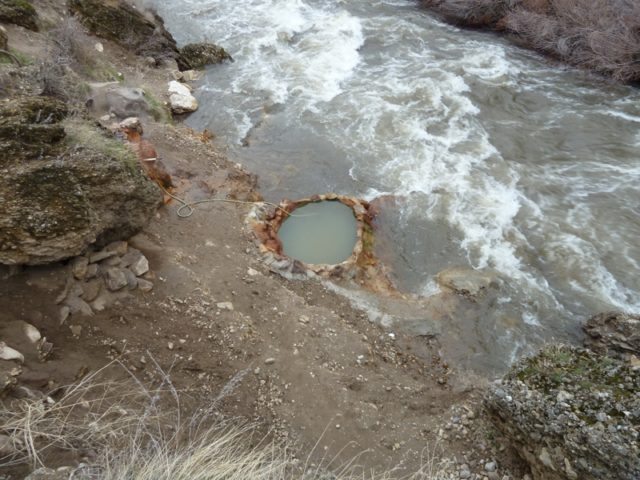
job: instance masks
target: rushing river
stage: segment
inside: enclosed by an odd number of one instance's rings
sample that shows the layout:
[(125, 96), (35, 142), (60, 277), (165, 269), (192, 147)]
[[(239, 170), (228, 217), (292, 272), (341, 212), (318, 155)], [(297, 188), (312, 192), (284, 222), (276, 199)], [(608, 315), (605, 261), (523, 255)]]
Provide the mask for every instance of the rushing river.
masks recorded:
[(201, 108), (187, 120), (194, 128), (209, 128), (231, 146), (230, 155), (260, 176), (261, 191), (268, 199), (295, 198), (331, 191), (370, 198), (389, 193), (405, 198), (400, 216), (388, 227), (396, 250), (393, 267), (398, 284), (414, 293), (428, 295), (437, 290), (433, 275), (450, 265), (498, 270), (504, 283), (493, 309), (509, 311), (510, 322), (499, 322), (493, 314), (470, 330), (484, 337), (483, 351), (501, 357), (493, 365), (505, 363), (544, 339), (578, 339), (578, 323), (590, 315), (605, 310), (640, 311), (640, 89), (611, 84), (587, 73), (563, 68), (489, 33), (462, 31), (442, 23), (409, 0), (153, 0), (155, 6), (180, 44), (207, 40), (226, 47), (236, 62), (210, 68), (196, 92)]

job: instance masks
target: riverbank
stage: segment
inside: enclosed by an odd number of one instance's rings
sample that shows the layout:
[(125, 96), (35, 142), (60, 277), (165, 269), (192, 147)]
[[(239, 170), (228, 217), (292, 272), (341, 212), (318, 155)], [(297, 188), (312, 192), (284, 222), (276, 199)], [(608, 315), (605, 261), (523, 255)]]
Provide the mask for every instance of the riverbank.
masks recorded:
[(489, 29), (506, 34), (521, 46), (542, 52), (573, 66), (590, 70), (623, 82), (635, 83), (640, 82), (640, 66), (637, 60), (640, 50), (640, 38), (637, 33), (640, 26), (640, 7), (637, 2), (610, 0), (580, 0), (576, 1), (562, 0), (524, 0), (512, 2), (497, 0), (420, 0), (423, 6), (439, 14), (447, 21), (462, 27)]
[[(185, 418), (211, 406), (214, 421), (233, 418), (256, 423), (254, 435), (286, 444), (293, 453), (292, 467), (301, 470), (306, 463), (317, 476), (322, 468), (339, 470), (351, 461), (363, 471), (379, 471), (398, 476), (422, 470), (427, 479), (442, 465), (441, 478), (456, 474), (463, 463), (465, 472), (485, 472), (485, 464), (493, 462), (490, 473), (522, 478), (522, 468), (506, 444), (479, 415), (483, 383), (446, 364), (436, 338), (403, 335), (372, 324), (365, 314), (317, 281), (297, 282), (283, 280), (264, 265), (243, 225), (248, 207), (225, 203), (202, 204), (188, 219), (177, 216), (175, 200), (160, 208), (142, 232), (114, 246), (120, 253), (115, 254), (93, 248), (69, 261), (29, 267), (2, 267), (0, 314), (2, 340), (25, 358), (1, 361), (8, 366), (4, 408), (53, 404), (65, 397), (66, 386), (101, 371), (100, 381), (110, 383), (132, 380), (179, 393)], [(213, 197), (252, 201), (257, 198), (255, 177), (226, 158), (224, 146), (211, 141), (212, 136), (191, 131), (169, 116), (166, 85), (176, 73), (170, 63), (153, 63), (110, 40), (81, 31), (84, 44), (99, 63), (69, 65), (63, 80), (72, 80), (82, 93), (90, 83), (113, 79), (121, 86), (144, 91), (148, 110), (141, 113), (144, 138), (157, 152), (172, 178), (176, 196), (194, 200)], [(55, 2), (34, 2), (41, 24), (39, 33), (7, 24), (8, 47), (25, 67), (7, 62), (0, 67), (10, 91), (39, 98), (39, 76), (29, 74), (47, 63), (54, 41), (51, 25), (60, 25), (69, 15)], [(100, 456), (89, 444), (68, 444), (62, 434), (45, 449), (51, 438), (35, 432), (34, 443), (4, 443), (2, 473), (7, 478), (22, 478), (39, 465), (55, 468), (96, 462)], [(148, 271), (141, 270), (137, 289), (122, 288), (101, 307), (88, 298), (91, 279), (77, 267), (97, 265), (98, 272), (124, 264), (124, 255), (137, 251), (148, 261)], [(119, 118), (95, 111), (92, 121), (107, 127)], [(68, 105), (81, 110), (81, 96), (70, 99)], [(33, 461), (36, 452), (40, 461), (12, 464), (17, 457)], [(126, 409), (135, 407), (120, 398), (114, 404)], [(15, 432), (3, 432), (4, 438), (18, 438)]]

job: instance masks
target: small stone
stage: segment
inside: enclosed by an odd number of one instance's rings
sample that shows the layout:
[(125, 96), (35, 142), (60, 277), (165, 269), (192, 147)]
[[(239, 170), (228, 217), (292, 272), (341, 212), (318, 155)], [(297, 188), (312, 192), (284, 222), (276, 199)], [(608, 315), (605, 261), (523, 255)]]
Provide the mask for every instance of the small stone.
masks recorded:
[(71, 314), (81, 314), (87, 316), (93, 316), (93, 312), (89, 304), (82, 299), (74, 296), (67, 299), (66, 303), (70, 309)]
[(127, 288), (130, 290), (134, 290), (138, 285), (138, 280), (136, 276), (130, 269), (124, 268), (123, 271), (127, 280)]
[(124, 241), (120, 240), (122, 241), (115, 241), (107, 245), (104, 249), (104, 250), (109, 251), (115, 251), (118, 256), (123, 256), (127, 253), (128, 249), (128, 242)]
[(308, 324), (309, 322), (309, 317), (305, 315), (301, 315), (299, 318), (299, 322), (303, 324)]
[(102, 53), (104, 52), (104, 47), (102, 43), (98, 42), (94, 44), (94, 47), (97, 52)]
[(89, 263), (88, 258), (81, 256), (80, 257), (76, 257), (72, 259), (70, 264), (72, 273), (74, 277), (79, 280), (83, 280), (86, 276)]
[(146, 293), (150, 292), (153, 288), (153, 283), (147, 280), (138, 277), (137, 281), (138, 287), (141, 291)]
[(85, 275), (85, 280), (89, 280), (96, 277), (98, 273), (99, 269), (98, 265), (96, 264), (89, 264), (87, 268), (86, 277)]
[(82, 326), (80, 325), (70, 325), (70, 327), (69, 327), (74, 337), (80, 337), (82, 330)]
[(114, 256), (118, 254), (114, 251), (110, 251), (102, 250), (102, 251), (94, 253), (89, 256), (89, 263), (93, 264)]
[(268, 358), (264, 360), (265, 365), (271, 365), (275, 363), (275, 358), (271, 357)]
[(234, 309), (233, 303), (231, 302), (220, 302), (216, 303), (217, 308), (224, 310), (233, 311)]
[(105, 275), (105, 282), (108, 289), (112, 291), (117, 291), (123, 288), (128, 285), (127, 277), (122, 268), (115, 267), (111, 267), (106, 270)]
[(250, 276), (256, 276), (260, 273), (258, 271), (252, 268), (248, 268), (247, 273)]
[(143, 275), (149, 271), (149, 264), (147, 258), (142, 254), (138, 259), (129, 266), (129, 269), (137, 276)]
[(60, 325), (62, 325), (67, 319), (70, 315), (71, 312), (69, 307), (65, 305), (66, 306), (61, 307), (60, 312)]
[(38, 329), (29, 323), (23, 322), (23, 331), (31, 343), (36, 343), (41, 340), (42, 336)]
[(82, 299), (87, 302), (91, 302), (96, 299), (101, 290), (102, 284), (101, 280), (94, 278), (84, 284), (83, 289)]
[(167, 343), (167, 347), (169, 350), (173, 350), (174, 348), (174, 344), (173, 342), (169, 342)]
[(17, 360), (24, 364), (24, 358), (23, 354), (16, 350), (10, 347), (4, 342), (0, 340), (0, 360)]
[(489, 472), (493, 472), (496, 471), (497, 467), (496, 463), (492, 461), (491, 462), (487, 462), (484, 467), (485, 471)]

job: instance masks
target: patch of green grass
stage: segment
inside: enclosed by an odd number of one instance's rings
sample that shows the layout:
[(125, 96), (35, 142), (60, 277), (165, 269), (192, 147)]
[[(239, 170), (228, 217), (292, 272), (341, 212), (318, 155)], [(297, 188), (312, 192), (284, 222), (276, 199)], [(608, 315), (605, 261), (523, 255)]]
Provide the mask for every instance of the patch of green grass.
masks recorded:
[[(12, 55), (20, 62), (21, 66), (25, 66), (30, 65), (34, 63), (34, 59), (27, 55), (14, 49), (10, 48), (8, 52)], [(8, 64), (15, 63), (11, 56), (1, 52), (0, 57), (0, 64)]]
[(70, 118), (64, 121), (65, 130), (67, 134), (66, 139), (70, 146), (79, 146), (87, 148), (119, 161), (133, 174), (139, 173), (138, 162), (135, 155), (127, 146), (115, 139), (107, 136), (97, 128), (87, 122), (77, 118)]
[(172, 123), (172, 117), (166, 106), (160, 101), (147, 89), (143, 89), (144, 94), (147, 101), (150, 107), (150, 112), (155, 121), (162, 122)]

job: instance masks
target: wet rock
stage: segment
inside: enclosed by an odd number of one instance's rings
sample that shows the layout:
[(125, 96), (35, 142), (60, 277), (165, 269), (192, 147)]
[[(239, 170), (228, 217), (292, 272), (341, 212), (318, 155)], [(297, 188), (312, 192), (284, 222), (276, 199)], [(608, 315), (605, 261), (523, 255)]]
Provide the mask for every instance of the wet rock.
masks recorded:
[(436, 280), (441, 286), (449, 289), (461, 295), (472, 297), (476, 297), (480, 295), (491, 286), (497, 284), (497, 276), (496, 272), (488, 269), (478, 270), (460, 267), (454, 267), (442, 271), (437, 274)]
[(38, 31), (38, 16), (36, 11), (32, 4), (25, 0), (0, 0), (0, 21), (3, 22), (15, 24), (34, 31)]
[(87, 268), (89, 264), (89, 259), (83, 256), (81, 257), (76, 257), (70, 262), (71, 270), (73, 275), (75, 279), (81, 280), (85, 278), (87, 273)]
[(107, 287), (110, 291), (117, 291), (127, 286), (128, 284), (127, 277), (124, 270), (122, 268), (114, 267), (109, 267), (105, 272), (105, 283)]
[(583, 329), (587, 335), (585, 342), (586, 347), (598, 353), (626, 360), (632, 355), (640, 358), (640, 316), (616, 312), (608, 312), (596, 315), (590, 318), (583, 327)]
[(177, 59), (178, 66), (181, 71), (196, 70), (202, 69), (206, 66), (221, 63), (227, 60), (232, 61), (231, 56), (222, 47), (209, 43), (195, 43), (188, 44), (181, 48), (179, 57)]
[[(11, 155), (3, 155), (0, 161), (3, 173), (0, 177), (0, 203), (3, 207), (3, 214), (0, 218), (0, 264), (42, 264), (61, 260), (81, 254), (92, 243), (104, 244), (133, 235), (145, 225), (162, 201), (161, 193), (157, 186), (138, 169), (135, 157), (120, 143), (108, 137), (92, 125), (79, 120), (69, 127), (70, 139), (57, 145), (54, 139), (60, 135), (56, 122), (63, 113), (55, 105), (38, 99), (18, 104), (31, 106), (29, 112), (15, 113), (17, 105), (10, 100), (0, 100), (0, 113), (8, 112), (10, 119), (0, 114), (0, 149), (5, 150), (13, 148), (10, 144), (17, 142), (18, 150)], [(12, 121), (18, 118), (34, 122), (30, 124)], [(82, 130), (82, 134), (77, 136), (74, 129)], [(38, 151), (37, 159), (30, 155)]]
[(629, 364), (618, 359), (599, 355), (589, 350), (566, 346), (550, 346), (539, 352), (536, 356), (519, 361), (501, 382), (493, 383), (485, 400), (488, 412), (497, 427), (530, 466), (535, 480), (582, 480), (611, 479), (630, 480), (640, 478), (640, 395), (640, 373), (633, 370)]
[(107, 2), (100, 0), (70, 0), (68, 4), (71, 11), (78, 15), (81, 21), (90, 31), (99, 36), (113, 41), (143, 57), (153, 57), (157, 62), (166, 59), (174, 59), (179, 55), (175, 40), (166, 29), (161, 18), (151, 12), (142, 12), (123, 0), (115, 0)]
[(0, 28), (0, 49), (4, 50), (8, 50), (8, 36), (6, 31), (1, 25)]
[(170, 107), (173, 113), (180, 114), (190, 113), (196, 111), (198, 108), (198, 103), (187, 86), (176, 81), (170, 81), (168, 87)]

